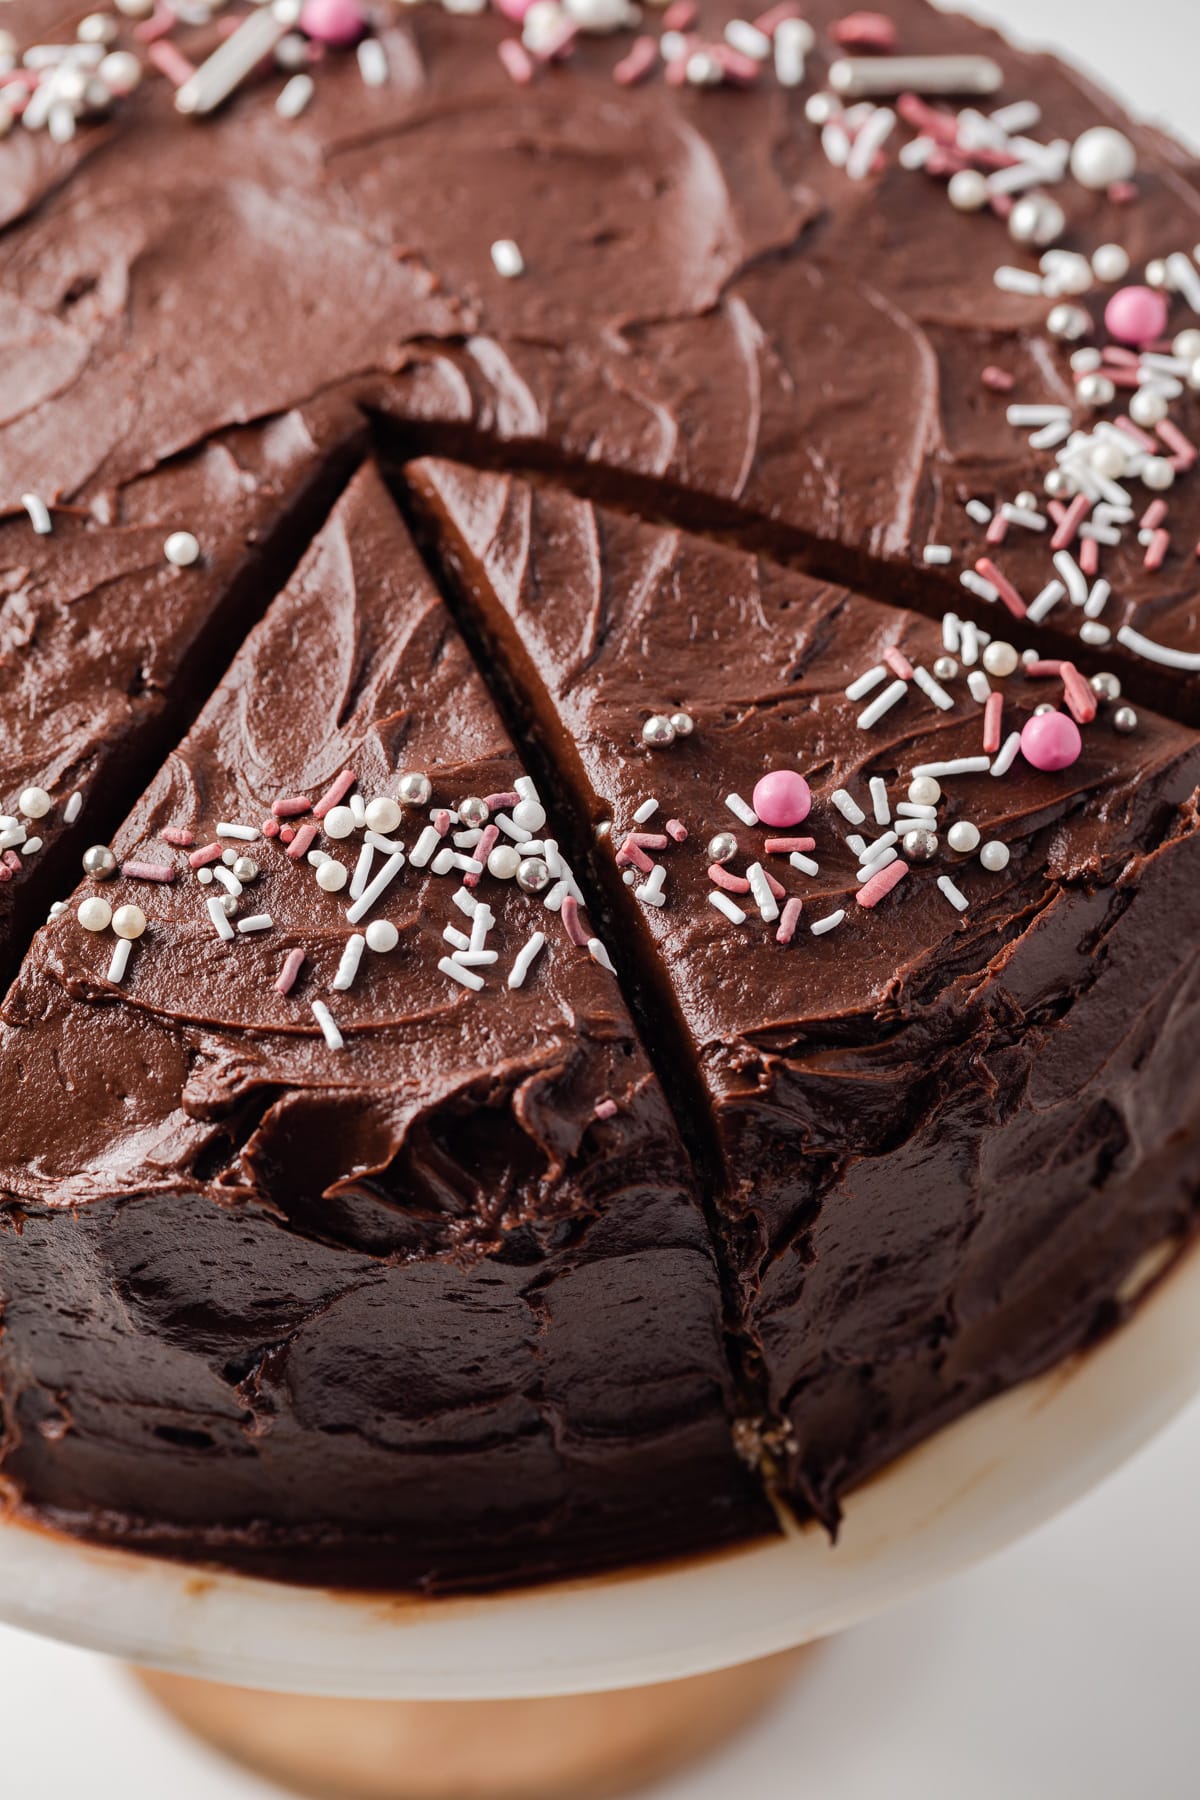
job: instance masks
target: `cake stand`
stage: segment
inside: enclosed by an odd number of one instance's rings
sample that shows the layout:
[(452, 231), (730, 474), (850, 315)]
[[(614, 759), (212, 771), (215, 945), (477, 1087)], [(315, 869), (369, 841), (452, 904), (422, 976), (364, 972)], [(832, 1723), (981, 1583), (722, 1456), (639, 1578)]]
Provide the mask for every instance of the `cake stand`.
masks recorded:
[(977, 1410), (909, 1454), (849, 1498), (836, 1546), (815, 1526), (707, 1557), (483, 1597), (421, 1598), (332, 1594), (89, 1547), (12, 1521), (0, 1525), (0, 1619), (135, 1663), (159, 1698), (194, 1728), (242, 1759), (312, 1793), (386, 1800), (609, 1793), (707, 1747), (755, 1709), (791, 1669), (790, 1651), (851, 1625), (1012, 1542), (1082, 1496), (1149, 1440), (1200, 1388), (1200, 1245), (1174, 1260), (1165, 1245), (1143, 1261), (1125, 1290), (1147, 1289), (1130, 1321), (1088, 1353)]

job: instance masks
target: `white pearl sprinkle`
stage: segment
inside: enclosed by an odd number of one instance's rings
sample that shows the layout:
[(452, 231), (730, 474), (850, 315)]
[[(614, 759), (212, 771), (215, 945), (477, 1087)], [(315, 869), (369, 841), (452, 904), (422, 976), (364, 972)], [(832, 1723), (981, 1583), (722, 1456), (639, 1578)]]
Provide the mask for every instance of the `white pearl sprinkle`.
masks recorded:
[(983, 845), (979, 854), (980, 863), (989, 872), (1000, 872), (1008, 865), (1011, 853), (1007, 845), (997, 840), (992, 840)]
[(399, 940), (399, 932), (395, 924), (387, 920), (374, 920), (367, 926), (365, 935), (367, 947), (376, 953), (388, 953), (395, 949)]
[(18, 809), (26, 818), (39, 819), (48, 815), (52, 805), (51, 797), (45, 790), (32, 785), (21, 792), (18, 801)]
[(141, 937), (146, 930), (147, 922), (144, 912), (135, 905), (126, 905), (117, 909), (112, 918), (112, 927), (117, 936), (124, 939), (133, 940)]
[(79, 904), (76, 915), (79, 923), (87, 931), (97, 933), (107, 929), (112, 920), (112, 909), (108, 902), (100, 896), (92, 896), (85, 899)]
[(511, 239), (501, 239), (493, 242), (491, 246), (491, 258), (497, 274), (506, 279), (519, 278), (525, 271), (524, 259), (517, 243)]
[(166, 560), (173, 565), (179, 567), (187, 567), (193, 565), (200, 557), (200, 546), (196, 537), (188, 531), (175, 531), (168, 536), (163, 547)]
[(333, 858), (327, 858), (316, 870), (316, 883), (324, 892), (333, 893), (341, 891), (346, 885), (349, 878), (349, 873), (345, 866)]

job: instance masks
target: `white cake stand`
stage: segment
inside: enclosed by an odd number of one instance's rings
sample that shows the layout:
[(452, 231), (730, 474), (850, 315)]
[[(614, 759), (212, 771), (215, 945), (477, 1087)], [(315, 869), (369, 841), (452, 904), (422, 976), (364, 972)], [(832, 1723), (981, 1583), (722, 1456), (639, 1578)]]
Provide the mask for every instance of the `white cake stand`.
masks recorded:
[[(626, 1721), (636, 1716), (640, 1769), (663, 1766), (644, 1744), (647, 1715), (697, 1749), (760, 1699), (760, 1682), (731, 1691), (716, 1675), (833, 1634), (1006, 1546), (1083, 1495), (1146, 1443), (1200, 1388), (1200, 1249), (1197, 1245), (1157, 1280), (1169, 1248), (1146, 1259), (1130, 1286), (1153, 1283), (1130, 1322), (1086, 1355), (974, 1412), (898, 1462), (849, 1499), (836, 1546), (815, 1526), (736, 1550), (679, 1563), (477, 1598), (348, 1596), (182, 1567), (131, 1553), (95, 1549), (12, 1522), (0, 1525), (0, 1620), (160, 1670), (156, 1689), (171, 1707), (235, 1753), (281, 1773), (279, 1758), (246, 1742), (247, 1733), (281, 1734), (290, 1753), (306, 1729), (341, 1732), (361, 1748), (362, 1722), (394, 1709), (345, 1706), (345, 1701), (410, 1703), (396, 1710), (387, 1761), (414, 1751), (413, 1724), (429, 1761), (428, 1720), (459, 1754), (470, 1734), (445, 1729), (450, 1713), (490, 1720), (488, 1740), (494, 1747), (498, 1700), (577, 1708), (549, 1696), (594, 1695), (612, 1709), (623, 1691), (672, 1682), (655, 1697), (631, 1694), (602, 1726), (587, 1712), (560, 1715), (577, 1752), (592, 1732), (614, 1750)], [(579, 1785), (558, 1770), (545, 1787), (526, 1770), (517, 1785), (412, 1785), (310, 1784), (310, 1791), (359, 1795), (612, 1792), (611, 1784)], [(685, 1725), (671, 1710), (690, 1688), (684, 1677), (700, 1677)], [(516, 1732), (522, 1743), (545, 1737), (542, 1713), (536, 1728)], [(289, 1696), (273, 1726), (269, 1693)], [(229, 1689), (257, 1689), (251, 1710)], [(462, 1709), (410, 1704), (430, 1701), (472, 1703)]]

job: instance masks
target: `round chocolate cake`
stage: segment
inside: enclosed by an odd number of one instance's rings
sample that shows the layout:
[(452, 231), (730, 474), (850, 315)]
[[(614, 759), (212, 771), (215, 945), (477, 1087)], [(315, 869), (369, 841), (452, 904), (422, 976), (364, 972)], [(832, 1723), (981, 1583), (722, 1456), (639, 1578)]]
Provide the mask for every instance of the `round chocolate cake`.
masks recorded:
[(1200, 168), (1069, 70), (915, 0), (868, 12), (797, 0), (744, 16), (727, 0), (457, 0), (414, 6), (346, 0), (119, 0), (111, 17), (14, 0), (0, 42), (0, 975), (0, 1498), (17, 1515), (94, 1539), (306, 1582), (430, 1590), (493, 1586), (704, 1550), (779, 1530), (787, 1513), (836, 1529), (844, 1493), (932, 1430), (1111, 1329), (1195, 1230), (1200, 1188), (1200, 477)]

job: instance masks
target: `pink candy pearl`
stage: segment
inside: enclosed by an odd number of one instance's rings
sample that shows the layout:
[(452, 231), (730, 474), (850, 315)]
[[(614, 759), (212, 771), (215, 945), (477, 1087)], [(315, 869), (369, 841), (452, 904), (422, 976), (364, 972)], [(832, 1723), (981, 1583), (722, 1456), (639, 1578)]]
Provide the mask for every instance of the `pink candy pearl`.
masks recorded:
[(312, 40), (333, 47), (350, 47), (362, 37), (366, 25), (366, 16), (358, 0), (305, 0), (299, 22), (301, 30)]
[(795, 771), (774, 770), (760, 778), (753, 791), (752, 805), (761, 822), (772, 828), (786, 828), (800, 823), (808, 816), (811, 806), (811, 793), (808, 782)]
[(1156, 290), (1143, 286), (1128, 286), (1119, 290), (1109, 299), (1105, 311), (1105, 324), (1111, 335), (1122, 343), (1139, 347), (1162, 337), (1167, 329), (1168, 305), (1164, 296)]
[(1035, 768), (1044, 772), (1058, 771), (1071, 765), (1080, 757), (1082, 746), (1081, 734), (1074, 720), (1067, 713), (1056, 712), (1030, 717), (1021, 731), (1021, 748), (1023, 756)]

